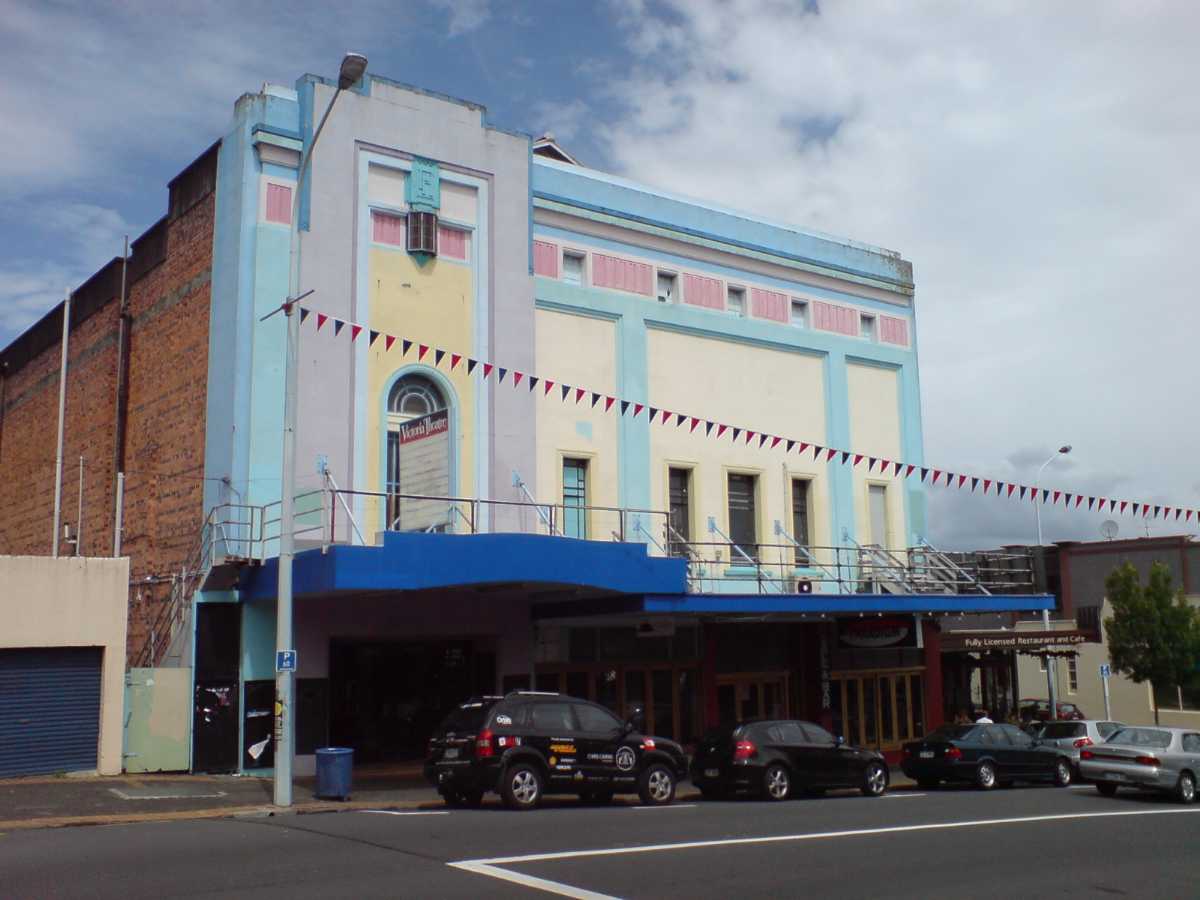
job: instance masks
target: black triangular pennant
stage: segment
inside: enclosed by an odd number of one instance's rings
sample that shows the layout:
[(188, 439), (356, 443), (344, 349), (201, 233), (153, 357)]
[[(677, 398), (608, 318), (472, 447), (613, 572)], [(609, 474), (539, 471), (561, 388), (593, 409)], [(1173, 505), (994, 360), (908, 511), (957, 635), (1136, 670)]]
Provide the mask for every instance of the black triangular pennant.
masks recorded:
[(688, 418), (686, 415), (676, 413), (676, 427), (682, 426), (686, 422)]
[(843, 451), (841, 455), (841, 461), (843, 465), (847, 463), (850, 458), (851, 454), (847, 451)]
[(570, 386), (566, 384), (560, 384), (561, 396), (561, 400), (565, 402), (571, 390)]
[(344, 327), (346, 323), (339, 319), (334, 319), (334, 333), (336, 337)]
[(732, 439), (735, 443), (737, 441), (741, 433), (742, 429), (738, 428), (732, 428)]
[(413, 341), (408, 339), (402, 339), (402, 356), (407, 354), (410, 350), (413, 345)]
[(472, 358), (468, 357), (467, 360), (467, 373), (468, 375), (473, 373), (474, 368), (478, 365), (478, 361)]
[(630, 405), (630, 401), (621, 401), (620, 408), (620, 412), (623, 417), (626, 413)]
[(1049, 495), (1050, 491), (1047, 489), (1043, 489), (1041, 493), (1041, 501), (1044, 505)]
[(440, 365), (441, 361), (445, 357), (446, 351), (439, 349), (435, 349), (435, 367)]
[(760, 434), (759, 439), (759, 448), (761, 449), (765, 443), (767, 439), (768, 435), (764, 434)]
[(929, 472), (929, 468), (922, 467), (920, 471), (921, 471), (921, 479), (922, 483), (927, 477)]
[(500, 367), (498, 369), (498, 382), (502, 383), (508, 371), (506, 368)]
[(710, 436), (715, 424), (712, 420), (706, 420), (705, 425), (705, 432), (706, 436)]
[(539, 381), (539, 378), (535, 376), (529, 376), (529, 391), (532, 392), (535, 388)]
[(973, 493), (976, 489), (979, 482), (979, 477), (971, 477), (971, 490)]
[(649, 409), (649, 421), (652, 425), (658, 412), (658, 409), (652, 406)]
[(788, 439), (786, 443), (786, 452), (790, 453), (793, 449), (796, 443), (796, 441)]
[(380, 335), (380, 332), (375, 330), (369, 330), (369, 346), (373, 345)]
[(300, 308), (300, 322), (302, 325), (310, 313), (310, 310), (304, 308)]
[(590, 404), (593, 409), (596, 405), (602, 397), (602, 395), (595, 392), (591, 392), (591, 402)]

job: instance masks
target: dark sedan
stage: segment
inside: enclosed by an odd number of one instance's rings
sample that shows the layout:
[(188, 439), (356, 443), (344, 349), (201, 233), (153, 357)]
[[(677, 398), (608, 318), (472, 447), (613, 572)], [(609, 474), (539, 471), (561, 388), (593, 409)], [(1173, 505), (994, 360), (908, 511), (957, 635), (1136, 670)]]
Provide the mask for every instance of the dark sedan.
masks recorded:
[(747, 792), (775, 801), (785, 800), (799, 790), (816, 792), (829, 788), (858, 787), (866, 796), (880, 796), (886, 792), (889, 779), (887, 766), (882, 755), (874, 751), (849, 746), (818, 725), (804, 721), (776, 720), (744, 723), (711, 731), (700, 743), (692, 763), (691, 779), (706, 799), (722, 798), (738, 792)]
[(1016, 726), (1005, 724), (944, 725), (921, 740), (904, 744), (902, 751), (901, 770), (924, 788), (933, 788), (943, 781), (971, 783), (986, 791), (998, 785), (1008, 786), (1017, 781), (1047, 781), (1061, 787), (1067, 787), (1072, 781), (1072, 763), (1059, 747), (1040, 743)]

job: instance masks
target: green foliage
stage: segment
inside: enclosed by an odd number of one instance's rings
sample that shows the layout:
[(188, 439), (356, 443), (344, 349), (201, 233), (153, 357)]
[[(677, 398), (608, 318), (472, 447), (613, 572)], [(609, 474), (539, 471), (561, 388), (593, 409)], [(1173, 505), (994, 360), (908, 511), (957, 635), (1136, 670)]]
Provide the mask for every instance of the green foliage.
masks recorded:
[[(1173, 591), (1170, 572), (1164, 564), (1156, 563), (1152, 566), (1148, 583), (1143, 587), (1135, 567), (1127, 563), (1115, 569), (1106, 579), (1106, 595), (1114, 613), (1105, 622), (1112, 668), (1139, 683), (1148, 681), (1162, 688), (1190, 682), (1200, 659), (1200, 610), (1188, 605), (1182, 591)], [(1157, 722), (1158, 712), (1156, 703), (1155, 716)]]

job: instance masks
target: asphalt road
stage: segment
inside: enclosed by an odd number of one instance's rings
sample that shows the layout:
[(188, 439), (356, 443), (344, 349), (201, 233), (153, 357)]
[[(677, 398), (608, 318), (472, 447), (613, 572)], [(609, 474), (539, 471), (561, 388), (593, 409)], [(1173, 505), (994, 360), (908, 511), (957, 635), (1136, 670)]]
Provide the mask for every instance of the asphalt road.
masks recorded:
[(359, 812), (14, 832), (0, 835), (0, 896), (7, 898), (112, 897), (124, 900), (226, 894), (241, 897), (584, 897), (910, 897), (1029, 898), (1075, 896), (1200, 897), (1200, 805), (1188, 807), (1132, 794), (1103, 799), (1092, 788), (1060, 789), (1041, 787), (980, 793), (971, 790), (899, 791), (877, 800), (846, 793), (774, 804), (753, 801), (683, 804), (664, 808), (590, 807), (563, 800), (531, 813), (510, 813), (491, 803), (476, 811)]

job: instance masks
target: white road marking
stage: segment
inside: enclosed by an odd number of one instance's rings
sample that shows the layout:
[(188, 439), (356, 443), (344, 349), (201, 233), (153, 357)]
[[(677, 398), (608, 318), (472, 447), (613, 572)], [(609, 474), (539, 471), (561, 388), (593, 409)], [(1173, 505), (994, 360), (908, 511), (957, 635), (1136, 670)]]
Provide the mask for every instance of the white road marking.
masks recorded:
[(379, 814), (395, 816), (408, 816), (449, 815), (449, 811), (410, 811), (388, 810), (359, 810), (359, 812), (369, 814)]
[(998, 825), (1137, 816), (1183, 814), (1200, 812), (1200, 807), (1187, 808), (1114, 811), (1031, 816), (997, 819), (934, 823), (825, 832), (685, 842), (587, 850), (567, 851), (451, 862), (447, 866), (529, 887), (549, 893), (578, 900), (618, 900), (612, 896), (586, 890), (567, 884), (511, 871), (498, 867), (516, 864), (718, 847), (768, 844), (911, 832), (942, 830)]
[(683, 803), (681, 804), (672, 804), (661, 806), (648, 806), (636, 805), (627, 808), (638, 810), (653, 810), (657, 809), (661, 810), (694, 808), (698, 805), (694, 803)]
[(882, 799), (899, 799), (921, 797), (927, 796), (927, 793), (917, 792), (899, 792), (897, 793), (888, 793), (884, 794)]

